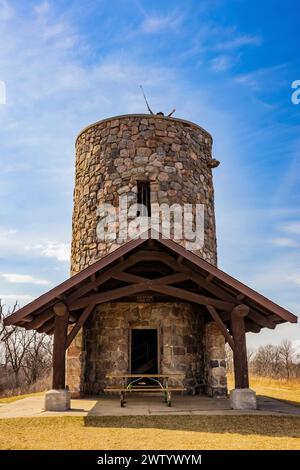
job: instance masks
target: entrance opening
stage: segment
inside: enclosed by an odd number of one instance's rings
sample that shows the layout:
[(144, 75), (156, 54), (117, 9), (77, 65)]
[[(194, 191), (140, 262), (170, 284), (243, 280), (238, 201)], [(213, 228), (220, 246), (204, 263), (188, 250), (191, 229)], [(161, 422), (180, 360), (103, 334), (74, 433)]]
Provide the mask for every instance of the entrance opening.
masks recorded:
[(157, 329), (131, 329), (131, 373), (152, 374), (158, 374), (158, 343), (157, 339), (158, 337), (158, 333)]

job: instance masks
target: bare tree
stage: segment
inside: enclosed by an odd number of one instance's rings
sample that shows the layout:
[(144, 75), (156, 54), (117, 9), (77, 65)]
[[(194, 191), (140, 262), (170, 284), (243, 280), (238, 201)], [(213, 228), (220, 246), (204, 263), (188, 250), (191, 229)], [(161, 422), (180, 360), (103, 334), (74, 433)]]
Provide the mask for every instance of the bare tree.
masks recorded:
[(285, 378), (288, 380), (291, 376), (292, 371), (294, 368), (294, 362), (293, 362), (295, 354), (295, 351), (290, 340), (286, 339), (284, 340), (283, 340), (279, 346), (279, 354), (283, 367), (285, 375)]
[(40, 378), (47, 374), (51, 370), (52, 344), (52, 339), (48, 336), (44, 334), (40, 334), (35, 331), (28, 331), (24, 328), (12, 326), (5, 326), (4, 321), (5, 317), (10, 314), (15, 312), (19, 307), (17, 301), (12, 309), (8, 309), (7, 314), (4, 313), (4, 306), (0, 301), (0, 358), (1, 362), (8, 374), (13, 374), (14, 379), (13, 384), (10, 384), (13, 388), (24, 387), (24, 378), (27, 385), (30, 385)]
[[(8, 370), (8, 368), (13, 372), (15, 380), (15, 385), (17, 388), (20, 384), (19, 380), (20, 378), (20, 372), (22, 367), (22, 363), (25, 353), (26, 349), (30, 343), (30, 338), (29, 338), (26, 330), (22, 328), (18, 328), (14, 326), (5, 326), (4, 323), (5, 314), (4, 313), (4, 305), (0, 302), (0, 339), (4, 345), (2, 347), (3, 351), (2, 355), (4, 360), (4, 365)], [(8, 314), (14, 313), (19, 307), (17, 301), (11, 310), (8, 310)]]
[(34, 383), (40, 378), (46, 375), (51, 371), (52, 361), (52, 339), (45, 334), (40, 334), (35, 331), (31, 333), (31, 340), (29, 346), (26, 350), (22, 362), (22, 369), (24, 373), (26, 380), (28, 386)]

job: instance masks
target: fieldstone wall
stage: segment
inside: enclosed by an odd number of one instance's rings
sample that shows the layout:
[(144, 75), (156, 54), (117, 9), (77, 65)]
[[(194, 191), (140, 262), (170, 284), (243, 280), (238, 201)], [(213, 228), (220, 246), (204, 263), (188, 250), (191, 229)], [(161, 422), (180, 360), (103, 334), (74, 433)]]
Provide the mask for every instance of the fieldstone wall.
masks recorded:
[(225, 340), (223, 335), (215, 322), (211, 322), (205, 325), (204, 345), (205, 363), (205, 374), (206, 394), (210, 396), (227, 396), (227, 391), (226, 362), (225, 357)]
[(190, 394), (196, 392), (199, 386), (204, 380), (203, 346), (203, 335), (204, 331), (203, 316), (195, 310), (191, 304), (183, 302), (177, 303), (117, 303), (104, 303), (96, 309), (85, 329), (85, 369), (83, 389), (84, 393), (91, 394), (101, 393), (106, 386), (112, 383), (105, 376), (110, 373), (127, 373), (130, 369), (130, 328), (149, 328), (158, 329), (159, 369), (161, 373), (178, 373), (182, 375), (173, 380), (173, 384), (184, 385)]
[[(84, 376), (85, 366), (85, 362), (86, 354), (84, 342), (85, 334), (85, 327), (78, 332), (78, 333), (71, 344), (67, 350), (66, 361), (66, 384), (70, 389), (72, 398), (77, 398), (82, 395)], [(70, 331), (72, 328), (70, 326)]]
[(118, 208), (120, 195), (126, 194), (130, 201), (136, 202), (137, 181), (146, 180), (151, 183), (151, 203), (181, 204), (186, 203), (195, 204), (200, 203), (205, 205), (205, 239), (203, 249), (196, 251), (198, 255), (213, 264), (217, 263), (216, 247), (213, 186), (212, 179), (212, 169), (214, 162), (211, 156), (212, 138), (204, 129), (192, 123), (183, 120), (153, 115), (127, 115), (104, 120), (90, 126), (79, 134), (76, 144), (76, 168), (74, 200), (71, 273), (75, 274), (118, 247), (121, 242), (97, 240), (96, 228), (100, 217), (97, 209), (101, 203), (110, 203)]

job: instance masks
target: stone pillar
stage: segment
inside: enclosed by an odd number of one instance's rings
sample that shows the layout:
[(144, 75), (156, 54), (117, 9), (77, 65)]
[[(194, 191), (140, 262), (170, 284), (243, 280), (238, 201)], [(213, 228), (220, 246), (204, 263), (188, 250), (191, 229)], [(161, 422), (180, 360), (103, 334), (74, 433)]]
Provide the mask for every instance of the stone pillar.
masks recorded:
[(215, 322), (211, 322), (205, 325), (205, 337), (204, 341), (205, 361), (205, 387), (207, 396), (220, 397), (228, 395), (227, 394), (226, 361), (225, 360), (225, 340), (216, 323)]
[(85, 367), (85, 356), (86, 354), (84, 346), (84, 326), (77, 334), (67, 351), (67, 380), (66, 382), (70, 390), (72, 398), (77, 398), (81, 396), (83, 392), (84, 373)]

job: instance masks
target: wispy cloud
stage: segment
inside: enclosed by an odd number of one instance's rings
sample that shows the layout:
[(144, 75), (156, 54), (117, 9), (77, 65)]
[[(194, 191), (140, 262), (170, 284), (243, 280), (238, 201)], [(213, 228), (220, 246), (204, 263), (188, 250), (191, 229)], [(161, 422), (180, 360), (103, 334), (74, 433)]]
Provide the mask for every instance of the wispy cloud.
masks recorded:
[(233, 31), (232, 34), (233, 37), (223, 42), (220, 42), (215, 45), (216, 50), (234, 50), (242, 47), (249, 46), (256, 46), (261, 45), (262, 41), (262, 37), (255, 35), (251, 35), (239, 34)]
[(223, 72), (229, 70), (233, 65), (236, 60), (237, 59), (233, 59), (231, 56), (225, 55), (221, 55), (211, 59), (210, 64), (212, 70), (216, 72)]
[(10, 283), (22, 283), (26, 284), (43, 285), (49, 285), (50, 283), (48, 280), (42, 279), (37, 278), (30, 275), (26, 275), (13, 273), (2, 273), (2, 277), (4, 277), (4, 279)]
[(5, 21), (13, 17), (14, 15), (14, 10), (11, 4), (11, 2), (9, 2), (6, 0), (0, 0), (0, 21)]
[(0, 299), (2, 303), (3, 304), (7, 306), (11, 306), (15, 304), (17, 301), (20, 306), (21, 306), (30, 302), (35, 299), (32, 295), (16, 293), (10, 294), (1, 294), (0, 292)]
[(300, 246), (300, 243), (291, 238), (285, 237), (279, 237), (271, 240), (271, 243), (276, 246), (281, 247), (293, 248), (298, 247)]
[(300, 271), (299, 269), (299, 273), (296, 273), (292, 275), (288, 276), (288, 279), (295, 283), (296, 284), (300, 286)]
[(300, 235), (300, 222), (296, 221), (292, 222), (290, 222), (282, 225), (280, 229), (286, 232), (291, 234)]
[(145, 17), (141, 25), (141, 31), (149, 34), (165, 32), (174, 31), (178, 30), (178, 29), (182, 23), (183, 19), (183, 15), (175, 11), (166, 14), (156, 13), (149, 14), (144, 12)]
[[(16, 229), (0, 227), (0, 256), (4, 257), (8, 255), (16, 257), (21, 257), (27, 254), (33, 255), (36, 257), (42, 257), (53, 258), (61, 262), (67, 262), (70, 258), (70, 244), (68, 243), (50, 240), (44, 240), (43, 235), (35, 235), (34, 239), (34, 243), (32, 242), (33, 236), (29, 231), (18, 232)], [(31, 238), (31, 244), (29, 241)]]
[(66, 243), (45, 242), (44, 244), (30, 245), (26, 247), (27, 250), (32, 251), (46, 257), (50, 258), (54, 258), (58, 261), (62, 261), (64, 262), (70, 260), (70, 245)]
[(281, 65), (258, 69), (247, 73), (241, 74), (235, 77), (236, 82), (249, 88), (256, 91), (262, 90), (269, 91), (285, 86), (285, 83), (282, 77), (282, 72), (286, 66), (282, 63)]

